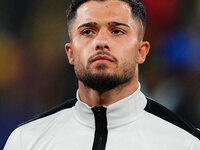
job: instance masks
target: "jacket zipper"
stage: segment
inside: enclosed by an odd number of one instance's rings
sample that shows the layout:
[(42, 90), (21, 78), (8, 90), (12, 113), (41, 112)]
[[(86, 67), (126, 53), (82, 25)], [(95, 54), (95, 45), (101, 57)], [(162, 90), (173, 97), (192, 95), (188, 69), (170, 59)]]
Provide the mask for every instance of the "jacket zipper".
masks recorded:
[(106, 112), (106, 108), (101, 106), (102, 107), (96, 107), (96, 106), (92, 108), (93, 114), (94, 112), (95, 122), (95, 132), (93, 146), (92, 150), (105, 150), (106, 146), (108, 130), (107, 129), (107, 121)]

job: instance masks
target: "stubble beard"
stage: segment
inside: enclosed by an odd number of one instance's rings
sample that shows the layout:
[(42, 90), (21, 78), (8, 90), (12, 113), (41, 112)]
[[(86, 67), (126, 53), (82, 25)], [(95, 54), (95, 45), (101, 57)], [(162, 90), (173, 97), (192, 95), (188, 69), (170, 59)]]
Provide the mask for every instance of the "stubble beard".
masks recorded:
[(78, 80), (82, 81), (83, 84), (87, 87), (97, 91), (100, 93), (102, 93), (108, 91), (117, 87), (129, 81), (133, 78), (135, 71), (136, 65), (132, 63), (133, 64), (127, 63), (128, 64), (123, 64), (123, 69), (120, 73), (112, 71), (114, 72), (112, 73), (106, 73), (106, 69), (108, 66), (104, 64), (97, 65), (95, 69), (97, 70), (96, 73), (92, 73), (91, 69), (87, 71), (83, 66), (83, 65), (77, 62), (77, 63), (74, 64), (74, 68), (76, 76), (77, 76)]

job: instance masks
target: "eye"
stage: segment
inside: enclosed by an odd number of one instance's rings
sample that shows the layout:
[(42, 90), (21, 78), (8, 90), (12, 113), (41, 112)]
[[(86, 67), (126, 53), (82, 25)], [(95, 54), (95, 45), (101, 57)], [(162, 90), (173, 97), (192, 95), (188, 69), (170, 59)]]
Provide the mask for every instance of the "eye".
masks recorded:
[(90, 29), (86, 29), (82, 31), (81, 34), (84, 35), (90, 35), (94, 34), (94, 31)]
[(118, 35), (123, 34), (124, 34), (124, 31), (123, 31), (119, 29), (113, 29), (111, 33)]

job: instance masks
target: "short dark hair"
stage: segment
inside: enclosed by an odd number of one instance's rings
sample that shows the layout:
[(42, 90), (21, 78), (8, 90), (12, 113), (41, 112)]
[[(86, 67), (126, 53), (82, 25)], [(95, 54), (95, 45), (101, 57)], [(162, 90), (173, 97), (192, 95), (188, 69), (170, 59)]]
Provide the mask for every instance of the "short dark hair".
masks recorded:
[[(134, 18), (142, 21), (142, 24), (145, 31), (146, 25), (146, 11), (144, 5), (139, 1), (141, 0), (118, 0), (121, 1), (126, 2), (130, 6), (132, 10), (132, 14)], [(79, 7), (84, 3), (90, 1), (108, 1), (106, 0), (72, 0), (72, 1), (67, 11), (67, 19), (68, 27), (71, 22), (76, 16), (76, 12)]]

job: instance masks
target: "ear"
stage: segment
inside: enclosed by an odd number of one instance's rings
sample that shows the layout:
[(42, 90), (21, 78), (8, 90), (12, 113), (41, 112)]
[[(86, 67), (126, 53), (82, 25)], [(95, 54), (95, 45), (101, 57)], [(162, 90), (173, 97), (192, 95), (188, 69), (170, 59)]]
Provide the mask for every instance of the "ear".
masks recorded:
[(140, 64), (144, 63), (145, 60), (150, 48), (150, 46), (149, 42), (145, 41), (141, 41), (139, 50), (138, 51), (138, 55), (136, 59), (136, 61), (139, 65)]
[(74, 60), (73, 55), (72, 47), (71, 43), (66, 43), (65, 45), (65, 49), (68, 57), (69, 63), (73, 65), (74, 64)]

